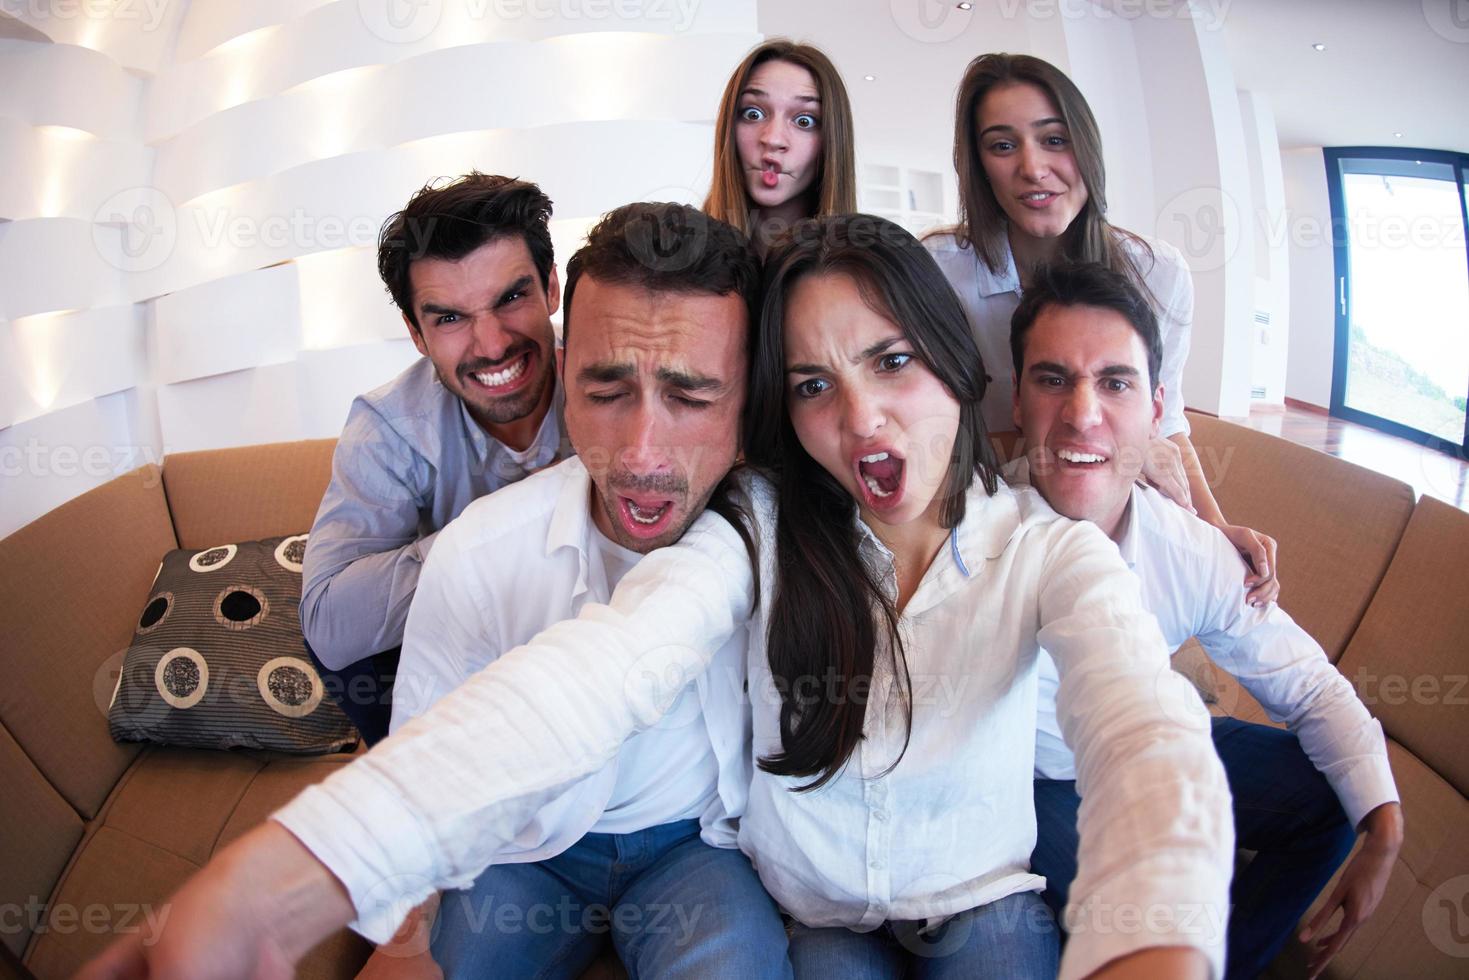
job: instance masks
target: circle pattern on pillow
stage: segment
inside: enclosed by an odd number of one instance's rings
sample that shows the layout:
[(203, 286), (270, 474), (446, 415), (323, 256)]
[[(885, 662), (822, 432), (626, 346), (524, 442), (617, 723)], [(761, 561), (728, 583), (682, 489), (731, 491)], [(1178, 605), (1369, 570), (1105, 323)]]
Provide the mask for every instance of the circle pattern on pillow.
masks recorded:
[(287, 717), (296, 718), (303, 717), (315, 710), (324, 695), (323, 682), (311, 664), (300, 658), (285, 656), (270, 660), (261, 668), (257, 678), (257, 685), (262, 698), (273, 710)]
[(274, 557), (277, 563), (287, 570), (298, 573), (303, 571), (303, 562), (308, 534), (303, 534), (286, 538), (277, 546), (274, 552)]
[(185, 647), (179, 647), (168, 652), (159, 661), (154, 673), (154, 685), (162, 699), (175, 708), (188, 709), (198, 704), (208, 689), (209, 677), (209, 668), (203, 657), (195, 650)]
[(174, 596), (172, 592), (163, 592), (151, 598), (140, 617), (137, 629), (138, 634), (145, 634), (152, 631), (161, 625), (171, 611), (174, 601)]
[(240, 631), (248, 629), (262, 621), (269, 614), (270, 602), (261, 590), (245, 584), (232, 584), (218, 594), (213, 605), (214, 620), (229, 631)]
[(189, 562), (189, 568), (196, 572), (207, 572), (216, 571), (228, 564), (238, 552), (238, 546), (234, 544), (228, 544), (203, 550), (192, 557)]

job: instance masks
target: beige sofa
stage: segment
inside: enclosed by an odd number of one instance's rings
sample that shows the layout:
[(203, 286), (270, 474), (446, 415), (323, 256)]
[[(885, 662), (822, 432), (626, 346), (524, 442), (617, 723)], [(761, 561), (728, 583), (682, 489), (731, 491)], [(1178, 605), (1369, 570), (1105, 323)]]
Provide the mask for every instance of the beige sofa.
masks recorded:
[[(307, 785), (347, 761), (347, 756), (295, 758), (263, 753), (194, 751), (112, 742), (104, 715), (117, 668), (163, 552), (292, 533), (308, 529), (329, 475), (331, 440), (170, 455), (163, 468), (145, 467), (75, 499), (0, 542), (0, 648), (5, 651), (7, 681), (0, 691), (0, 938), (12, 970), (28, 969), (43, 980), (68, 976), (123, 928), (136, 926), (213, 853)], [(1469, 976), (1469, 903), (1462, 922), (1439, 908), (1469, 892), (1469, 712), (1460, 680), (1469, 672), (1469, 611), (1463, 581), (1469, 566), (1469, 516), (1430, 499), (1415, 503), (1407, 485), (1240, 427), (1196, 415), (1194, 438), (1226, 514), (1278, 537), (1285, 607), (1319, 638), (1346, 675), (1360, 682), (1387, 731), (1407, 817), (1407, 840), (1381, 909), (1340, 956), (1330, 971), (1336, 978)], [(363, 940), (343, 931), (312, 952), (299, 971), (305, 977), (350, 977), (369, 951)], [(1254, 703), (1194, 650), (1181, 661), (1220, 711), (1263, 721)], [(1289, 951), (1275, 967), (1280, 976), (1301, 976), (1298, 951)]]

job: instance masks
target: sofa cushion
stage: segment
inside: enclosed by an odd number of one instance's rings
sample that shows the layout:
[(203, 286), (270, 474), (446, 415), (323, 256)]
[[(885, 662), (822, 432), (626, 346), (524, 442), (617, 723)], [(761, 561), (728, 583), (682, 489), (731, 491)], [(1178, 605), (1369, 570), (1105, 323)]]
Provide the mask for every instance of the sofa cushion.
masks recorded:
[(137, 746), (114, 743), (107, 730), (105, 707), (113, 686), (107, 674), (110, 658), (128, 647), (136, 618), (163, 555), (176, 547), (158, 468), (147, 465), (72, 500), (0, 541), (0, 649), (5, 651), (6, 682), (0, 685), (0, 722), (60, 795), (85, 818), (91, 818), (136, 755)]
[(307, 535), (214, 545), (203, 550), (177, 550), (167, 554), (140, 615), (108, 717), (115, 739), (219, 749), (243, 747), (297, 753), (335, 751), (357, 740), (355, 729), (326, 691), (322, 679), (306, 655), (298, 617), (301, 588), (301, 562)]
[(1205, 474), (1225, 516), (1233, 523), (1249, 526), (1275, 537), (1279, 543), (1278, 570), (1282, 585), (1281, 606), (1322, 645), (1331, 661), (1337, 661), (1366, 609), (1413, 511), (1414, 492), (1407, 484), (1344, 461), (1255, 430), (1195, 413), (1189, 413), (1193, 441)]
[(82, 821), (27, 758), (6, 730), (0, 728), (0, 801), (0, 825), (5, 828), (0, 840), (0, 910), (11, 910), (0, 922), (0, 935), (11, 952), (20, 956), (31, 936), (32, 912), (45, 904), (83, 833)]
[[(1399, 978), (1462, 978), (1469, 958), (1469, 839), (1462, 829), (1469, 824), (1469, 801), (1401, 745), (1389, 739), (1388, 753), (1404, 806), (1405, 840), (1376, 913), (1368, 919), (1328, 966), (1324, 975), (1331, 980), (1395, 980)], [(1271, 977), (1303, 977), (1307, 951), (1293, 941), (1269, 972)], [(1341, 876), (1339, 872), (1306, 914), (1306, 921), (1326, 902)]]
[(334, 438), (167, 455), (164, 462), (164, 485), (180, 548), (205, 549), (221, 542), (249, 540), (297, 533), (310, 528), (330, 478)]
[[(96, 931), (54, 929), (37, 936), (26, 956), (26, 963), (41, 979), (67, 977), (110, 942), (128, 909), (139, 922), (151, 910), (155, 918), (163, 914), (165, 899), (218, 850), (248, 828), (259, 824), (272, 809), (353, 757), (345, 753), (308, 760), (276, 759), (267, 753), (202, 751), (149, 747), (120, 782), (93, 834), (85, 840), (59, 888), (51, 911), (107, 907), (107, 927)], [(320, 945), (301, 963), (296, 976), (340, 980), (354, 976), (369, 952), (367, 942), (343, 930)], [(257, 783), (267, 788), (263, 794), (256, 790)]]
[(1440, 774), (1462, 794), (1469, 795), (1469, 653), (1469, 603), (1465, 599), (1464, 566), (1469, 550), (1469, 514), (1427, 496), (1419, 501), (1391, 565), (1339, 667), (1355, 685), (1362, 700), (1381, 721), (1387, 732)]

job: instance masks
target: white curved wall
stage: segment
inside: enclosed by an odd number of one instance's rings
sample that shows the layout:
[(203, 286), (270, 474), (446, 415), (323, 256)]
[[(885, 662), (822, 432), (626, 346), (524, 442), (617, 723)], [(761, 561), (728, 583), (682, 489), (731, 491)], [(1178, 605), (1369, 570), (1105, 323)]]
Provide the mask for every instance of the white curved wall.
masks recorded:
[(0, 191), (0, 534), (8, 533), (68, 498), (166, 452), (337, 434), (352, 396), (388, 380), (417, 356), (376, 273), (375, 242), (382, 222), (425, 182), (475, 169), (535, 179), (555, 201), (553, 240), (563, 263), (601, 212), (638, 198), (700, 201), (708, 182), (712, 116), (728, 72), (758, 38), (754, 0), (571, 2), (556, 0), (284, 0), (109, 0), (105, 5), (38, 2), (13, 12), (33, 40), (0, 39), (0, 155), (9, 171)]

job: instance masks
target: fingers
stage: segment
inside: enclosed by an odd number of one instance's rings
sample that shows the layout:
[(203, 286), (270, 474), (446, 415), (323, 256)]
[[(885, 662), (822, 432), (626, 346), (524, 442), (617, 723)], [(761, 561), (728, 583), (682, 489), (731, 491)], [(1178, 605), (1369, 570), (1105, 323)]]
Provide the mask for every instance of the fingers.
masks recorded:
[(1280, 592), (1280, 583), (1278, 578), (1272, 578), (1256, 586), (1250, 590), (1246, 597), (1249, 605), (1256, 608), (1262, 608), (1277, 600)]
[(1339, 884), (1327, 901), (1301, 932), (1298, 937), (1301, 943), (1308, 943), (1330, 920), (1334, 914), (1342, 905), (1344, 897), (1344, 887)]

